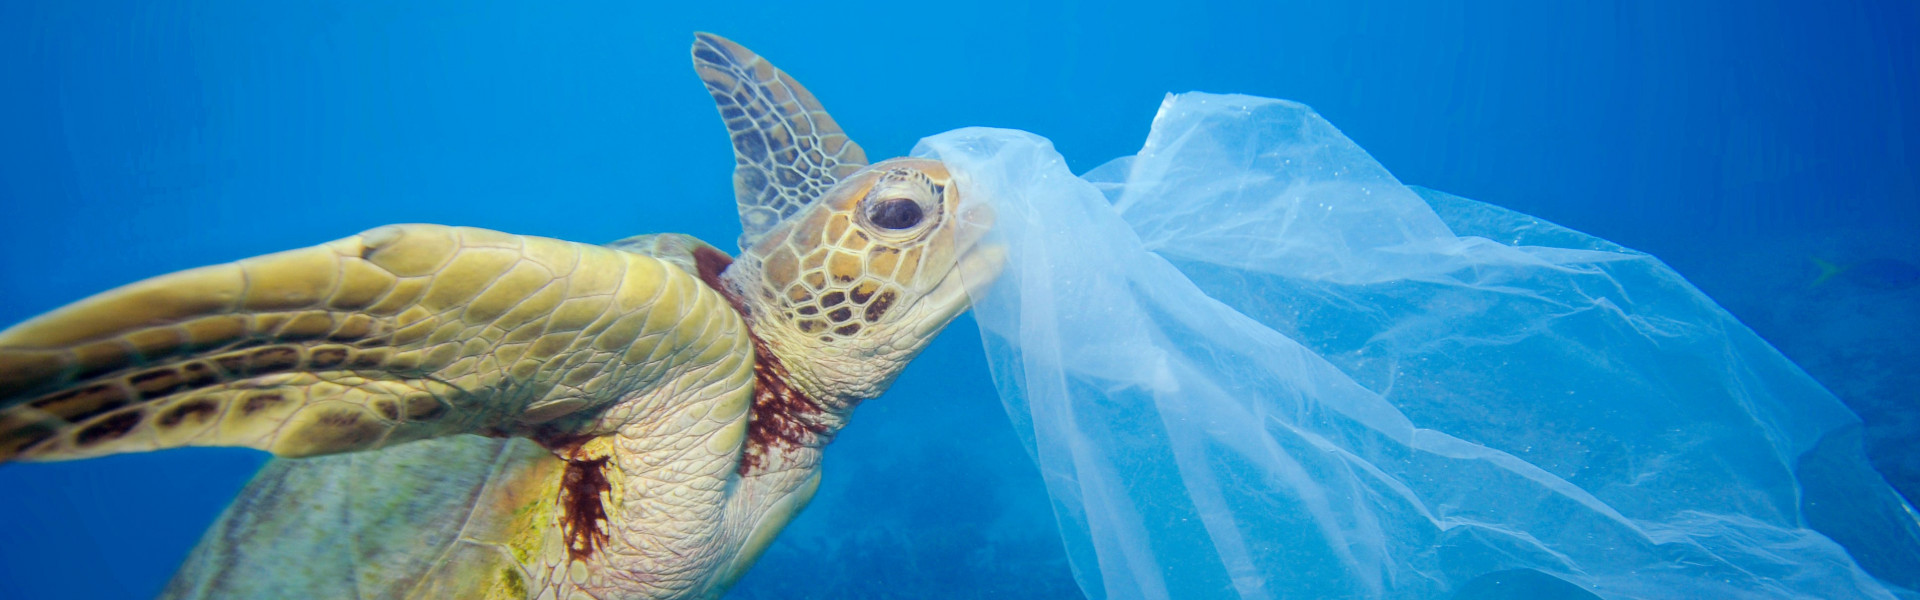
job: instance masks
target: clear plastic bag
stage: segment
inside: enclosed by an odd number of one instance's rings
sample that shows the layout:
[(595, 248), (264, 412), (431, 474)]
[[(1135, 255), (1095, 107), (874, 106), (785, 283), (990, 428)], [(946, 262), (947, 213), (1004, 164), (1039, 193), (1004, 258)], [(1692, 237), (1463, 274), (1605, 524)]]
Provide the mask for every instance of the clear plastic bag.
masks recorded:
[(1141, 152), (1076, 178), (1044, 138), (1018, 131), (970, 128), (927, 138), (914, 153), (947, 161), (970, 200), (991, 202), (1011, 258), (1003, 276), (974, 306), (1002, 400), (1045, 477), (1080, 586), (1093, 598), (1444, 598), (1519, 569), (1549, 574), (1603, 598), (1896, 598), (1920, 581), (1920, 527), (1909, 508), (1864, 461), (1856, 418), (1818, 384), (1657, 259), (1517, 213), (1403, 184), (1306, 106), (1272, 99), (1193, 93), (1168, 97)]

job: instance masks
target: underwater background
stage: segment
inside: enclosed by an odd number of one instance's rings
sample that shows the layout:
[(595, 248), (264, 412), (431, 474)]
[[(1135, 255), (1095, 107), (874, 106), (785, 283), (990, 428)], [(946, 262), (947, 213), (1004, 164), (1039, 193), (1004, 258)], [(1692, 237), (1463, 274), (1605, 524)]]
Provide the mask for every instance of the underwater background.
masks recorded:
[[(0, 15), (0, 327), (96, 292), (152, 275), (337, 239), (385, 223), (430, 221), (597, 243), (655, 230), (690, 233), (728, 249), (739, 230), (730, 191), (731, 153), (717, 115), (688, 64), (693, 30), (715, 31), (753, 49), (804, 82), (874, 159), (905, 153), (919, 137), (973, 124), (1023, 129), (1051, 138), (1077, 172), (1137, 150), (1163, 93), (1199, 90), (1288, 98), (1311, 105), (1403, 180), (1538, 216), (1661, 257), (1797, 362), (1861, 414), (1874, 463), (1910, 500), (1920, 494), (1920, 243), (1920, 5), (1913, 2), (1329, 3), (949, 2), (649, 4), (625, 2), (375, 4), (9, 0)], [(729, 598), (1078, 598), (1043, 487), (993, 392), (974, 325), (963, 317), (830, 447), (822, 491)], [(265, 456), (246, 450), (192, 449), (64, 463), (0, 466), (0, 598), (149, 598)]]

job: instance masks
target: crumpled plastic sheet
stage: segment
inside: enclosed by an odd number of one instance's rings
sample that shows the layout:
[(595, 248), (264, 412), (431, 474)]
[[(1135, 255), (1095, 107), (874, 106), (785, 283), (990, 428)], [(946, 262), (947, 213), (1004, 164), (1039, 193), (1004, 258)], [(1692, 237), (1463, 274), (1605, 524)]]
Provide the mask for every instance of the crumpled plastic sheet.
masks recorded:
[(914, 152), (947, 162), (969, 201), (990, 201), (998, 215), (994, 237), (1009, 246), (1010, 265), (974, 306), (1002, 400), (1046, 480), (1076, 578), (1091, 598), (1465, 598), (1503, 574), (1543, 572), (1603, 598), (1908, 598), (1920, 577), (1920, 528), (1910, 507), (1864, 462), (1857, 418), (1816, 382), (1668, 267), (1648, 255), (1495, 206), (1404, 185), (1303, 104), (1262, 98), (1191, 93), (1167, 97), (1142, 151), (1076, 178), (1046, 139), (1020, 131), (968, 128), (926, 138)]

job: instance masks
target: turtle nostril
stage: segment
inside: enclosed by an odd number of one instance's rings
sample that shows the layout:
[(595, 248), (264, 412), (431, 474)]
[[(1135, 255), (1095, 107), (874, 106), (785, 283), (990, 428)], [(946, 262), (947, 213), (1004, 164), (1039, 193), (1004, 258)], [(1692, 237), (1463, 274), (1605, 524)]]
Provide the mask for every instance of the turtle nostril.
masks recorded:
[(918, 224), (923, 218), (923, 212), (918, 204), (909, 198), (891, 198), (874, 204), (869, 209), (869, 221), (878, 226), (893, 230), (906, 229)]

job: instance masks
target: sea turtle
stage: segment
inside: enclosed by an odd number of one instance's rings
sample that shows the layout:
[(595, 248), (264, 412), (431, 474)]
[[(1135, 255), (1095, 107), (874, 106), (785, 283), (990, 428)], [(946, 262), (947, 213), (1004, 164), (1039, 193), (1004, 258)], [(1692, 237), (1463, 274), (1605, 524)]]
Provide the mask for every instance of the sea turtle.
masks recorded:
[(747, 49), (714, 35), (696, 34), (693, 60), (733, 139), (734, 189), (743, 227), (739, 260), (687, 235), (645, 235), (599, 246), (461, 227), (392, 224), (327, 244), (161, 276), (87, 298), (0, 332), (0, 461), (72, 459), (185, 446), (245, 446), (278, 454), (230, 506), (165, 590), (166, 598), (717, 598), (742, 574), (817, 490), (822, 451), (856, 406), (886, 389), (909, 360), (970, 303), (964, 285), (991, 280), (1004, 260), (1003, 249), (980, 241), (990, 214), (960, 207), (960, 188), (938, 161), (902, 158), (872, 164), (802, 85)]

